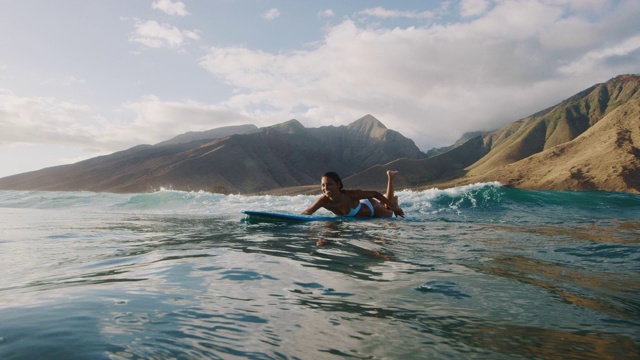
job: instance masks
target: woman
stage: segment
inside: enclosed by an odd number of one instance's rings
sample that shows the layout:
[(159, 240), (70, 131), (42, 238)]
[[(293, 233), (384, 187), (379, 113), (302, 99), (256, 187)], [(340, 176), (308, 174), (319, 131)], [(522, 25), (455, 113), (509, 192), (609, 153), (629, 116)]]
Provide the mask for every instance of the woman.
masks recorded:
[(337, 215), (351, 217), (390, 217), (393, 215), (404, 217), (404, 212), (397, 204), (397, 199), (394, 195), (393, 179), (397, 175), (398, 171), (387, 171), (388, 180), (387, 185), (386, 197), (377, 191), (361, 190), (344, 190), (342, 181), (337, 173), (333, 172), (329, 172), (324, 174), (321, 179), (321, 186), (323, 194), (306, 210), (301, 214), (310, 215), (321, 208), (325, 208)]

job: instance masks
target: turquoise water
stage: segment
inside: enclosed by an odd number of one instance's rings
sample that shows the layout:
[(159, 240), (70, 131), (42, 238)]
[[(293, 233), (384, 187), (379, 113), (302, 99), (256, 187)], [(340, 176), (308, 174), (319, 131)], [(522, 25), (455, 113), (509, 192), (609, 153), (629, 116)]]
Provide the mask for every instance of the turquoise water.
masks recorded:
[(628, 359), (640, 357), (640, 196), (620, 193), (527, 191), (480, 184), (461, 188), (398, 193), (407, 219), (321, 222), (303, 224), (243, 223), (241, 209), (299, 212), (313, 202), (314, 196), (242, 196), (165, 190), (147, 194), (115, 194), (0, 191), (0, 359), (343, 359)]

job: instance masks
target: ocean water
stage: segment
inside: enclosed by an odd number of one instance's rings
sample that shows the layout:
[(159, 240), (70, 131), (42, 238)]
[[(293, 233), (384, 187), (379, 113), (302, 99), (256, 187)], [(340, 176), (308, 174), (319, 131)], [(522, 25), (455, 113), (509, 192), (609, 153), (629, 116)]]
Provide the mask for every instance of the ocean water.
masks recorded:
[(315, 200), (315, 196), (245, 196), (163, 190), (148, 194), (0, 191), (0, 359), (546, 359), (639, 359), (640, 355), (640, 196), (624, 193), (525, 191), (489, 183), (444, 190), (397, 193), (407, 218), (285, 224), (244, 222), (241, 209), (300, 212)]

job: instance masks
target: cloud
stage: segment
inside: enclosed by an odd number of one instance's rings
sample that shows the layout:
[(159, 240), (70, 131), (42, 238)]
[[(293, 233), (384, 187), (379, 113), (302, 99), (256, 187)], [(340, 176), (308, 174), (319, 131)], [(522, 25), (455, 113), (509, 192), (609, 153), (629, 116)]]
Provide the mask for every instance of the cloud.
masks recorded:
[[(372, 24), (367, 24), (359, 13), (336, 24), (327, 25), (323, 38), (298, 50), (270, 52), (242, 46), (209, 46), (198, 62), (202, 68), (234, 89), (233, 95), (218, 103), (165, 100), (151, 94), (123, 104), (116, 111), (105, 113), (78, 102), (54, 97), (20, 96), (0, 89), (0, 144), (47, 144), (77, 148), (90, 148), (105, 152), (118, 150), (142, 143), (156, 143), (187, 131), (200, 131), (222, 126), (249, 123), (264, 126), (295, 118), (307, 126), (344, 125), (366, 114), (373, 114), (391, 128), (413, 139), (423, 149), (451, 144), (466, 131), (494, 129), (550, 106), (594, 84), (624, 73), (638, 73), (640, 61), (640, 1), (613, 2), (565, 0), (545, 1), (496, 1), (485, 7), (467, 8), (463, 21), (451, 21), (390, 28), (377, 23), (380, 16), (428, 16), (425, 12), (408, 12), (385, 9), (370, 11)], [(187, 44), (200, 39), (199, 30), (186, 31), (168, 24), (134, 19), (135, 29), (129, 40), (147, 47), (179, 50)], [(0, 77), (15, 74), (8, 66), (0, 64)], [(67, 84), (82, 87), (84, 79), (67, 77)], [(459, 19), (461, 7), (450, 7), (450, 19)]]
[(262, 17), (267, 20), (273, 20), (279, 17), (280, 16), (280, 12), (277, 8), (273, 8), (268, 10), (262, 14)]
[(486, 12), (490, 4), (490, 0), (462, 0), (460, 5), (461, 11), (461, 17), (473, 17), (482, 15)]
[(334, 11), (331, 9), (328, 9), (321, 11), (318, 13), (318, 17), (321, 18), (325, 17), (327, 18), (335, 16)]
[(103, 152), (115, 151), (145, 143), (156, 143), (189, 131), (201, 131), (223, 126), (251, 123), (244, 115), (229, 110), (219, 105), (205, 104), (192, 101), (183, 102), (171, 101), (163, 101), (152, 94), (137, 101), (124, 104), (117, 115), (102, 116), (86, 105), (67, 101), (52, 97), (23, 97), (7, 92), (0, 92), (0, 126), (3, 130), (0, 134), (0, 145), (32, 144), (64, 146)]
[(152, 8), (155, 9), (160, 10), (169, 15), (185, 16), (189, 14), (186, 10), (185, 4), (181, 1), (172, 2), (171, 0), (158, 0), (152, 3)]
[(123, 108), (136, 114), (132, 124), (126, 126), (135, 128), (145, 133), (149, 142), (154, 142), (165, 140), (178, 134), (190, 131), (202, 131), (224, 126), (251, 123), (250, 119), (239, 113), (217, 104), (207, 104), (194, 101), (164, 101), (153, 95), (148, 95), (137, 101), (124, 104)]
[(62, 85), (67, 86), (79, 85), (83, 85), (87, 83), (86, 82), (84, 79), (80, 79), (73, 76), (66, 76), (64, 80), (62, 81)]
[(138, 43), (150, 48), (159, 48), (166, 47), (174, 49), (179, 49), (187, 40), (198, 40), (200, 37), (198, 30), (182, 30), (174, 26), (159, 23), (153, 20), (145, 21), (135, 20), (135, 32), (129, 36), (129, 41), (132, 42)]
[[(348, 19), (328, 30), (323, 40), (311, 48), (299, 51), (271, 53), (242, 47), (211, 47), (200, 63), (203, 68), (238, 90), (224, 105), (252, 117), (277, 121), (296, 117), (308, 126), (342, 125), (370, 112), (387, 125), (412, 138), (422, 147), (449, 145), (465, 131), (494, 129), (550, 106), (587, 87), (622, 73), (637, 72), (640, 59), (636, 37), (640, 32), (640, 26), (631, 14), (640, 13), (638, 2), (627, 2), (594, 18), (585, 12), (569, 12), (572, 8), (563, 2), (505, 1), (486, 8), (467, 9), (467, 14), (478, 14), (468, 22), (392, 28), (366, 26)], [(373, 16), (411, 16), (407, 12), (375, 8), (366, 11)]]
[(14, 76), (9, 70), (9, 66), (5, 64), (0, 63), (0, 80), (11, 80), (15, 77)]
[(8, 92), (0, 92), (0, 126), (3, 130), (0, 134), (0, 144), (4, 145), (11, 144), (35, 144), (39, 143), (60, 144), (68, 144), (89, 143), (93, 140), (91, 134), (98, 134), (86, 124), (97, 119), (91, 113), (88, 107), (84, 105), (61, 100), (50, 97), (20, 97)]
[(369, 8), (364, 10), (360, 12), (360, 14), (379, 18), (398, 18), (421, 19), (428, 19), (433, 17), (434, 13), (430, 11), (417, 12), (413, 11), (404, 11), (388, 9), (381, 7), (377, 7), (375, 8)]
[(638, 35), (611, 46), (605, 46), (588, 52), (583, 56), (568, 64), (559, 68), (559, 72), (568, 75), (584, 75), (589, 73), (595, 69), (608, 67), (608, 62), (626, 63), (631, 66), (639, 64), (640, 56), (640, 35)]

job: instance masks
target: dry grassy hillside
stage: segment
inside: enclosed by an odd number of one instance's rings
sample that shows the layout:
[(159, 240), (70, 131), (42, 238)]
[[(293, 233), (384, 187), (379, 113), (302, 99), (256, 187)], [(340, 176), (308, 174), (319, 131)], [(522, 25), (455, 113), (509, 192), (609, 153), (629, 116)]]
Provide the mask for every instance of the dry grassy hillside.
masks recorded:
[(468, 176), (461, 180), (465, 183), (492, 181), (499, 181), (505, 185), (528, 189), (583, 190), (601, 190), (640, 193), (640, 99), (619, 106), (574, 140), (556, 146), (517, 162), (496, 169), (480, 176)]
[(523, 159), (558, 145), (571, 141), (595, 124), (606, 115), (621, 105), (631, 101), (638, 101), (640, 97), (640, 75), (621, 75), (605, 83), (596, 85), (577, 94), (553, 107), (511, 124), (496, 132), (486, 135), (484, 139), (486, 146), (491, 148), (490, 152), (477, 162), (468, 168), (469, 175), (482, 175), (492, 170)]

